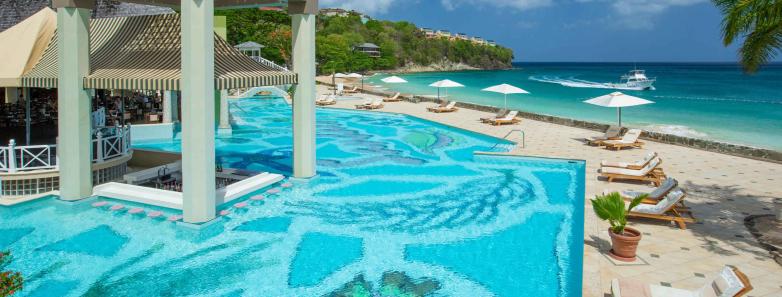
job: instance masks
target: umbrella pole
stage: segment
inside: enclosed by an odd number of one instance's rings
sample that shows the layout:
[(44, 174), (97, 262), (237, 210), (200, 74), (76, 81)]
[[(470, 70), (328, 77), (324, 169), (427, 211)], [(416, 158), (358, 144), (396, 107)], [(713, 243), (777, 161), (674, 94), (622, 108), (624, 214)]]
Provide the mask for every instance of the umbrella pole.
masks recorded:
[(332, 75), (332, 84), (334, 88), (333, 89), (333, 95), (335, 95), (336, 97), (337, 93), (336, 92), (337, 90), (335, 78), (335, 72), (333, 72)]
[(618, 121), (620, 129), (622, 127), (621, 112), (621, 107), (619, 107), (617, 108), (618, 114)]
[(440, 99), (440, 89), (438, 86), (438, 91), (437, 96), (438, 102), (439, 104), (441, 100)]
[(505, 110), (509, 109), (507, 107), (507, 94), (504, 94), (504, 98)]

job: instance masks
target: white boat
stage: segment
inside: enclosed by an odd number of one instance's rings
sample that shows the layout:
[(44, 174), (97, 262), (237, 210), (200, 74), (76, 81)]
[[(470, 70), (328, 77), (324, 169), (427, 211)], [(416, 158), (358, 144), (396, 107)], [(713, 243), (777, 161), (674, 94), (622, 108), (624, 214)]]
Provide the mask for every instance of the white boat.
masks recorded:
[(632, 90), (653, 90), (655, 89), (653, 85), (657, 78), (648, 78), (645, 73), (645, 70), (640, 70), (636, 69), (631, 71), (627, 74), (622, 76), (619, 83), (610, 83), (611, 88), (617, 89)]

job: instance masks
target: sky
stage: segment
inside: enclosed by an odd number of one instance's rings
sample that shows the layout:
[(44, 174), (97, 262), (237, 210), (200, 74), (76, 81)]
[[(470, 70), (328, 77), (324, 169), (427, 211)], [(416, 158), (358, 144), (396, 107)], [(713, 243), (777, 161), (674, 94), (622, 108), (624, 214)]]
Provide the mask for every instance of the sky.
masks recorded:
[(736, 62), (737, 44), (726, 48), (722, 43), (720, 32), (721, 16), (710, 0), (320, 0), (320, 8), (335, 7), (354, 9), (368, 14), (376, 19), (413, 22), (418, 26), (464, 33), (489, 39), (514, 50), (515, 61), (528, 62)]

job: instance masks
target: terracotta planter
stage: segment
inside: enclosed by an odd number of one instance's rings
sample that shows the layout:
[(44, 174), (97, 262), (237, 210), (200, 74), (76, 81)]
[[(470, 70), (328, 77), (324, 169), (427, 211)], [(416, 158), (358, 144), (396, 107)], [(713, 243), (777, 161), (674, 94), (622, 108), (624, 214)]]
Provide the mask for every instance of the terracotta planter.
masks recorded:
[(638, 244), (641, 239), (641, 233), (637, 230), (629, 227), (625, 227), (624, 234), (616, 234), (609, 229), (609, 233), (612, 243), (612, 249), (610, 252), (611, 257), (617, 260), (627, 262), (632, 262), (636, 260), (636, 251)]

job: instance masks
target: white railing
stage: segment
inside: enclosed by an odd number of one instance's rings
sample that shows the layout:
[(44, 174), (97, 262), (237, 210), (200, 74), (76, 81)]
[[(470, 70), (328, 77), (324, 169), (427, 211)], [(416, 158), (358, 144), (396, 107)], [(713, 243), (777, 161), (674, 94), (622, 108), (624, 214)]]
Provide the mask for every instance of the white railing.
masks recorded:
[[(57, 149), (57, 145), (43, 145), (17, 146), (13, 139), (9, 141), (8, 146), (0, 147), (0, 172), (5, 172), (12, 173), (24, 171), (56, 169), (58, 165)], [(130, 127), (112, 127), (98, 129), (92, 142), (92, 146), (93, 162), (98, 163), (118, 157), (126, 155), (130, 150)], [(110, 136), (104, 136), (104, 132)]]
[(286, 67), (282, 66), (275, 63), (274, 62), (259, 56), (252, 56), (251, 58), (263, 65), (279, 71), (287, 72), (291, 71)]

